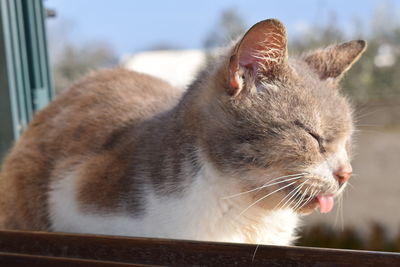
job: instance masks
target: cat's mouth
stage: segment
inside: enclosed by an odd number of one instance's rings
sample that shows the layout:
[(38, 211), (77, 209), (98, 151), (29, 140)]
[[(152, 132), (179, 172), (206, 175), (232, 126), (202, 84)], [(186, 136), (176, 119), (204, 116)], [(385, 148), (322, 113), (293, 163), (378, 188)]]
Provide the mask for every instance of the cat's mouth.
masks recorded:
[(316, 176), (306, 177), (306, 180), (300, 180), (295, 183), (291, 186), (286, 189), (287, 194), (284, 198), (288, 199), (288, 206), (292, 208), (296, 212), (302, 214), (307, 214), (311, 213), (318, 208), (321, 213), (327, 213), (331, 212), (334, 206), (336, 196), (340, 195), (343, 190), (345, 186), (340, 186), (339, 184), (327, 182), (320, 178)]
[(303, 183), (300, 182), (300, 185), (295, 184), (294, 188), (286, 188), (286, 193), (281, 202), (284, 202), (283, 206), (279, 204), (279, 206), (284, 207), (290, 207), (296, 212), (302, 214), (307, 214), (311, 213), (318, 208), (321, 213), (327, 213), (331, 212), (334, 206), (335, 201), (335, 197), (341, 193), (343, 188), (339, 187), (337, 188), (333, 188), (328, 184), (316, 183), (316, 182), (306, 185), (301, 189)]

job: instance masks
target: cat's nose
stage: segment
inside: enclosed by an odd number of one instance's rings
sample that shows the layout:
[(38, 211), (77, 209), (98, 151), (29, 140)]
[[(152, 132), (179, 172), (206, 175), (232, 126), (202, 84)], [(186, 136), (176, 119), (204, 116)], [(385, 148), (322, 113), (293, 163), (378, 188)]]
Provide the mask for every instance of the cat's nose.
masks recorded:
[(342, 184), (348, 181), (350, 178), (352, 174), (352, 166), (348, 163), (340, 166), (333, 174), (340, 184)]

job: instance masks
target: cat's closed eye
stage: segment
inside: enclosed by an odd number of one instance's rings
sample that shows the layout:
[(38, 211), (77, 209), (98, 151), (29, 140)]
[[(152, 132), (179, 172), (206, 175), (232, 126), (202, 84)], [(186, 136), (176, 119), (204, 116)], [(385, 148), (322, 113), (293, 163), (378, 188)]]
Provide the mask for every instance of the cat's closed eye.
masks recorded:
[(326, 151), (325, 147), (324, 146), (325, 140), (319, 135), (312, 131), (308, 130), (307, 133), (313, 138), (317, 141), (319, 148), (321, 153), (325, 153)]
[(325, 140), (320, 134), (319, 134), (314, 131), (309, 127), (308, 128), (305, 124), (298, 120), (297, 120), (293, 122), (295, 123), (294, 124), (303, 130), (310, 136), (315, 140), (319, 147), (319, 149), (321, 153), (325, 153), (326, 151), (325, 146), (324, 148)]

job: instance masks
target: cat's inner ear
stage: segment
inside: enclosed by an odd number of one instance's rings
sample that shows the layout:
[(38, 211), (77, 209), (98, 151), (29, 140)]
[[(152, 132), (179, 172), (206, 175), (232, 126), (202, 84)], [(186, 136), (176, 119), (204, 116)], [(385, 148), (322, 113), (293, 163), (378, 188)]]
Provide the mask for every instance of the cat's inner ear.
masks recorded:
[(243, 78), (248, 74), (250, 74), (254, 77), (258, 77), (260, 75), (266, 75), (274, 73), (282, 67), (287, 61), (287, 39), (285, 27), (281, 22), (275, 19), (267, 19), (256, 24), (251, 28), (248, 31), (236, 46), (231, 56), (229, 64), (229, 83), (230, 89), (228, 93), (233, 96), (235, 96), (239, 94), (243, 88), (244, 84)]
[(365, 40), (356, 40), (348, 42), (342, 44), (315, 51), (304, 56), (304, 59), (311, 68), (318, 74), (321, 79), (336, 78), (340, 79), (345, 72), (349, 70), (352, 65), (359, 59), (361, 55), (365, 50), (367, 46)]

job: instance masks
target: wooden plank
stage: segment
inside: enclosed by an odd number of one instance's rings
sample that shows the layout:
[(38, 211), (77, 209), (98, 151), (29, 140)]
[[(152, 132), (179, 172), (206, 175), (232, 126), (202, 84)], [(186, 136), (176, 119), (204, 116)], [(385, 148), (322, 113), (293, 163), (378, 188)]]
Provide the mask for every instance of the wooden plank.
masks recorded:
[(54, 267), (54, 266), (61, 267), (65, 266), (67, 267), (71, 266), (78, 267), (85, 267), (89, 266), (96, 267), (158, 267), (154, 265), (150, 265), (119, 263), (112, 262), (81, 259), (70, 258), (54, 257), (43, 256), (22, 254), (12, 253), (6, 253), (0, 252), (0, 266), (14, 267), (25, 266), (29, 265), (29, 267), (47, 267), (45, 266)]
[(229, 243), (203, 242), (146, 238), (137, 238), (74, 234), (9, 231), (0, 231), (0, 251), (2, 252), (49, 256), (54, 257), (76, 258), (119, 262), (176, 266), (258, 266), (262, 265), (275, 266), (400, 266), (400, 253), (361, 251), (299, 247), (261, 246)]

